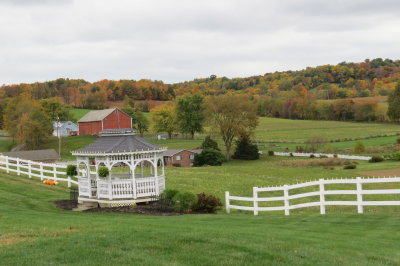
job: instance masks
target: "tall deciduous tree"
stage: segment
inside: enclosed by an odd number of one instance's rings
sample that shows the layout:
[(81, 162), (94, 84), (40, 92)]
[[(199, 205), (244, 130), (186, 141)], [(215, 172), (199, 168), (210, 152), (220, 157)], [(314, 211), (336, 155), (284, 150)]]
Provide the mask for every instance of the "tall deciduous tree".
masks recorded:
[(9, 101), (6, 108), (4, 117), (5, 123), (5, 128), (16, 141), (20, 144), (24, 144), (29, 149), (33, 149), (38, 148), (51, 133), (52, 131), (52, 123), (50, 118), (43, 109), (41, 105), (34, 101), (30, 96), (22, 95)]
[(389, 107), (388, 108), (387, 114), (389, 118), (393, 121), (400, 121), (400, 81), (397, 85), (395, 90), (389, 95), (388, 100)]
[(144, 134), (144, 133), (148, 131), (149, 129), (149, 121), (142, 111), (136, 108), (134, 108), (134, 102), (130, 99), (126, 97), (125, 97), (123, 109), (122, 110), (130, 116), (132, 117), (132, 126), (137, 129), (137, 130), (142, 138)]
[(165, 104), (154, 108), (151, 110), (153, 123), (153, 130), (156, 132), (166, 132), (168, 135), (171, 140), (172, 135), (177, 129), (175, 110), (175, 108), (173, 105)]
[(223, 140), (225, 145), (228, 161), (231, 157), (232, 144), (235, 138), (245, 135), (250, 135), (256, 127), (258, 123), (258, 119), (255, 106), (248, 98), (240, 95), (223, 95), (221, 96), (216, 96), (208, 97), (206, 101), (206, 114), (213, 129), (219, 133)]
[(67, 105), (62, 103), (56, 98), (47, 98), (49, 99), (44, 99), (40, 101), (41, 106), (42, 105), (43, 109), (46, 113), (52, 120), (56, 120), (58, 119), (62, 121), (66, 121), (71, 119), (71, 116), (69, 112), (71, 108)]
[(136, 110), (135, 112), (135, 116), (133, 119), (133, 123), (140, 134), (141, 137), (143, 137), (144, 133), (148, 131), (149, 129), (149, 121), (145, 115), (144, 114), (144, 113), (139, 110)]
[(190, 134), (192, 139), (194, 139), (194, 133), (203, 131), (203, 125), (205, 117), (203, 111), (204, 110), (203, 101), (204, 99), (202, 95), (198, 94), (191, 95), (186, 93), (186, 95), (179, 97), (176, 102), (176, 111), (177, 121), (179, 128), (182, 133), (186, 133)]

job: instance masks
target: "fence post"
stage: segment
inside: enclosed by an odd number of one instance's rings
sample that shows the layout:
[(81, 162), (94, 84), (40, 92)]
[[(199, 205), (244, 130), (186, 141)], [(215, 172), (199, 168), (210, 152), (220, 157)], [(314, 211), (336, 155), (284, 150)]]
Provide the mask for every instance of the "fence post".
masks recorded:
[(253, 201), (254, 215), (258, 215), (258, 194), (257, 187), (253, 187)]
[(226, 208), (226, 212), (229, 213), (230, 213), (230, 198), (229, 191), (227, 191), (225, 192)]
[(324, 184), (324, 179), (319, 179), (320, 196), (320, 214), (325, 214), (325, 196), (324, 191), (325, 193)]
[(71, 178), (72, 177), (68, 176), (68, 186), (70, 189), (71, 185)]
[(357, 181), (356, 186), (357, 184), (357, 193), (358, 213), (361, 214), (363, 213), (363, 207), (362, 202), (363, 204), (362, 187), (362, 181), (361, 177), (357, 177), (356, 179)]
[(289, 205), (289, 194), (288, 185), (284, 185), (284, 201), (285, 215), (289, 215), (290, 214)]
[(43, 174), (43, 166), (42, 162), (39, 162), (40, 170), (40, 177), (41, 181), (42, 181), (44, 177)]
[(19, 163), (20, 165), (19, 159), (20, 158), (16, 158), (17, 173), (17, 175), (20, 175), (20, 166)]
[(57, 169), (56, 165), (53, 165), (53, 179), (56, 180), (57, 180)]
[(6, 172), (9, 173), (9, 157), (8, 156), (4, 157), (6, 158)]
[(32, 178), (31, 171), (31, 161), (28, 161), (28, 174), (29, 178)]

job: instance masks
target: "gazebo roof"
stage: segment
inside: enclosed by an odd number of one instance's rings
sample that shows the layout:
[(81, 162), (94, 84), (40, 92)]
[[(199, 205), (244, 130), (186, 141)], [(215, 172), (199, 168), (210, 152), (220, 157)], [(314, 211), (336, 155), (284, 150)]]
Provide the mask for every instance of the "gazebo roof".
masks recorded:
[(110, 130), (103, 130), (99, 138), (92, 143), (85, 147), (71, 153), (76, 155), (83, 154), (98, 154), (100, 153), (105, 154), (124, 153), (128, 153), (148, 151), (164, 151), (164, 148), (154, 144), (147, 142), (141, 138), (135, 135), (134, 131), (131, 129), (114, 129)]

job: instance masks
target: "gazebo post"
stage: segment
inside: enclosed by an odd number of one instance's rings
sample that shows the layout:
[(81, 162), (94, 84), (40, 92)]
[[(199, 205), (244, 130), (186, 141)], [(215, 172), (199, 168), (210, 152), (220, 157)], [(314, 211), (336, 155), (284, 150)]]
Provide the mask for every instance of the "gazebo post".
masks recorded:
[(131, 172), (132, 182), (133, 198), (136, 199), (137, 199), (137, 191), (136, 184), (135, 171), (136, 165), (135, 165), (133, 160), (131, 160), (130, 170)]
[(89, 193), (89, 197), (92, 197), (92, 190), (91, 183), (90, 166), (90, 162), (89, 158), (86, 158), (85, 162), (86, 174), (88, 181)]
[(108, 181), (109, 185), (109, 199), (112, 200), (113, 198), (112, 183), (112, 166), (110, 165), (108, 166), (107, 166), (109, 170), (108, 180), (109, 182)]
[(155, 154), (154, 159), (155, 163), (154, 166), (154, 170), (155, 186), (155, 190), (156, 196), (159, 196), (160, 192), (159, 194), (159, 188), (158, 171), (157, 167), (158, 163), (158, 158)]

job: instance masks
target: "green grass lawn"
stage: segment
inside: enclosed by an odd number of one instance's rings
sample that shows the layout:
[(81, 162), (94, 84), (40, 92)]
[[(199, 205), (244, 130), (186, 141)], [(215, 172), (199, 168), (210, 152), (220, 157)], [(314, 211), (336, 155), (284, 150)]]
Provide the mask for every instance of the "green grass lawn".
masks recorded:
[[(82, 135), (80, 136), (74, 136), (61, 138), (61, 155), (62, 159), (67, 160), (76, 160), (75, 156), (71, 156), (71, 151), (73, 151), (86, 146), (87, 145), (91, 143), (97, 138), (96, 136), (86, 135)], [(58, 153), (58, 138), (56, 137), (49, 137), (47, 141), (41, 147), (41, 149), (55, 149)]]
[[(55, 264), (60, 265), (70, 264), (83, 265), (224, 265), (268, 265), (272, 264), (293, 265), (398, 265), (400, 261), (400, 253), (398, 246), (400, 216), (396, 213), (370, 213), (359, 215), (349, 212), (329, 213), (322, 217), (317, 211), (301, 212), (286, 216), (279, 213), (262, 213), (258, 218), (249, 213), (235, 212), (227, 215), (223, 211), (215, 215), (187, 215), (167, 217), (108, 213), (83, 213), (58, 210), (51, 201), (69, 198), (68, 190), (63, 186), (50, 187), (37, 181), (0, 172), (0, 264), (5, 265)], [(354, 176), (352, 171), (344, 173), (343, 170), (324, 170), (317, 168), (283, 169), (277, 165), (282, 158), (263, 158), (262, 160), (249, 162), (239, 161), (228, 163), (221, 167), (187, 168), (179, 168), (167, 169), (167, 187), (189, 190), (195, 192), (203, 191), (220, 195), (223, 190), (228, 189), (236, 193), (248, 193), (253, 185), (270, 185), (322, 177), (339, 175)], [(380, 164), (365, 164), (371, 167), (376, 167)], [(386, 167), (391, 167), (390, 163), (385, 161)]]
[(322, 137), (328, 140), (333, 139), (339, 139), (359, 137), (364, 137), (382, 134), (392, 134), (400, 132), (400, 125), (396, 124), (381, 123), (365, 123), (349, 122), (327, 121), (296, 120), (260, 117), (259, 124), (255, 133), (255, 139), (259, 140), (272, 141), (297, 142), (303, 142), (313, 137)]
[(13, 141), (11, 140), (13, 139), (0, 139), (0, 152), (7, 152), (11, 150), (11, 149), (14, 145)]
[(73, 117), (75, 121), (79, 120), (81, 118), (89, 112), (92, 110), (88, 109), (82, 109), (74, 108), (70, 110), (70, 113)]

